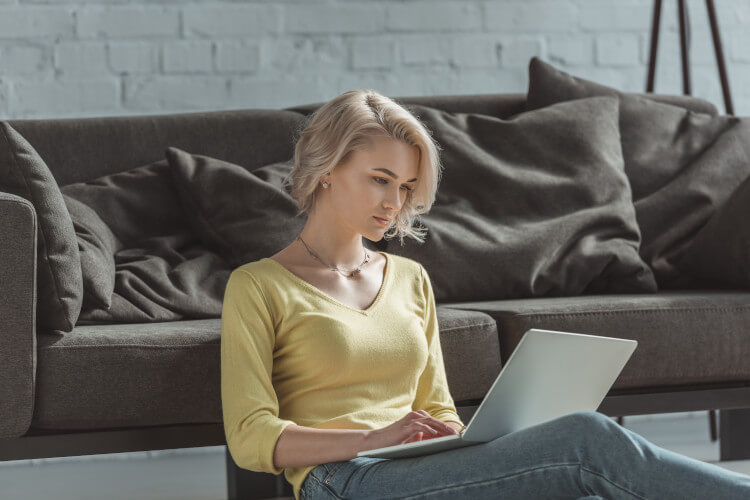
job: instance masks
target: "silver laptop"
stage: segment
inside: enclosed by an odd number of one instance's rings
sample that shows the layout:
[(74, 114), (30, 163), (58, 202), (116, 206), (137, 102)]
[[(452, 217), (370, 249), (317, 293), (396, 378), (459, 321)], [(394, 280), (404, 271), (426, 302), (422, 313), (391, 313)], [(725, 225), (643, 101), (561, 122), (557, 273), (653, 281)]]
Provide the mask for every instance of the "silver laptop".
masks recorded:
[(521, 429), (577, 411), (596, 410), (639, 343), (633, 340), (533, 328), (527, 330), (462, 433), (358, 452), (357, 456), (395, 458), (425, 455), (449, 449), (480, 444)]

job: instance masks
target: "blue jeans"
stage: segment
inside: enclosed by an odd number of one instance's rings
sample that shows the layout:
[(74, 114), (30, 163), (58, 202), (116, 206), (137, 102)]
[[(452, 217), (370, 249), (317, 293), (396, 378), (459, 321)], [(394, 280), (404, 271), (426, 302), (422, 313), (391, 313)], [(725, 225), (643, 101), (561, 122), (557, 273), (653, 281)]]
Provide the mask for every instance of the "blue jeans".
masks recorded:
[(586, 498), (667, 500), (706, 499), (750, 499), (750, 476), (738, 473), (664, 449), (620, 425), (610, 417), (595, 411), (578, 411), (506, 435), (488, 442), (417, 457), (391, 459), (364, 457), (318, 465), (308, 475), (302, 485), (300, 496), (302, 500), (335, 499), (524, 499), (577, 499)]

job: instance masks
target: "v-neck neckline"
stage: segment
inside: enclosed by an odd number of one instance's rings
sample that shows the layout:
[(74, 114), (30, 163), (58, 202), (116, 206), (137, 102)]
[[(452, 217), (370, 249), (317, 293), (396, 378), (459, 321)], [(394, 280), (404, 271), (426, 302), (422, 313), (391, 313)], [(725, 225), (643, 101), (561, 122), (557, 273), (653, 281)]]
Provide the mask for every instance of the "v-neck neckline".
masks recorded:
[(385, 293), (390, 280), (391, 270), (392, 264), (391, 259), (386, 252), (380, 251), (375, 251), (383, 255), (386, 260), (384, 274), (380, 288), (373, 302), (365, 309), (359, 309), (346, 304), (331, 296), (294, 273), (285, 266), (277, 261), (268, 257), (263, 258), (262, 260), (267, 260), (272, 262), (285, 272), (289, 277), (306, 288), (326, 299), (340, 306), (363, 315), (370, 315), (381, 300)]

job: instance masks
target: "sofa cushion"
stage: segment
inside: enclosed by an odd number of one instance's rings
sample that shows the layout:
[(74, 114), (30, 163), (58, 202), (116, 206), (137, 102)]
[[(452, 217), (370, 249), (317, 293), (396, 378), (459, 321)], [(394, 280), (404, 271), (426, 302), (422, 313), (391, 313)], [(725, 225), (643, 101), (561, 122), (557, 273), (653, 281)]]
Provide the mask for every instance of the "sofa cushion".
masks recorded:
[(412, 105), (407, 107), (431, 130), (440, 147), (444, 169), (434, 205), (418, 220), (427, 230), (424, 244), (413, 239), (389, 240), (388, 251), (421, 262), (431, 275), (437, 302), (624, 292), (654, 292), (656, 288), (652, 273), (638, 255), (639, 233), (632, 204), (630, 189), (623, 167), (618, 128), (618, 103), (615, 97), (598, 97), (562, 103), (517, 115), (507, 120), (480, 114), (450, 113), (427, 107)]
[(281, 187), (281, 179), (292, 170), (291, 162), (277, 163), (263, 167), (259, 175), (235, 164), (202, 155), (192, 154), (171, 146), (166, 153), (174, 178), (175, 184), (182, 200), (187, 219), (198, 237), (208, 246), (221, 255), (234, 267), (272, 255), (292, 242), (301, 231), (307, 219), (305, 214), (296, 217), (298, 209), (297, 202)]
[(169, 166), (166, 159), (159, 159), (148, 164), (134, 167), (125, 171), (100, 177), (92, 180), (66, 185), (61, 188), (61, 192), (83, 203), (94, 210), (125, 247), (129, 247), (144, 239), (171, 234), (190, 233), (190, 227), (182, 208), (178, 194), (175, 188)]
[(190, 233), (180, 233), (147, 238), (134, 245), (120, 249), (115, 255), (115, 285), (111, 300), (112, 305), (107, 309), (98, 307), (82, 309), (77, 325), (90, 325), (106, 323), (133, 323), (158, 322), (220, 317), (224, 292), (231, 268), (224, 259), (207, 248)]
[(96, 212), (85, 204), (63, 193), (63, 198), (72, 220), (78, 242), (83, 283), (83, 304), (82, 309), (89, 309), (93, 307), (108, 309), (111, 305), (111, 299), (115, 284), (115, 262), (114, 255), (122, 245), (106, 224), (101, 219)]
[[(40, 333), (38, 343), (38, 366), (37, 385), (44, 389), (37, 393), (32, 428), (49, 429), (85, 429), (189, 423), (222, 423), (220, 394), (220, 342), (221, 320), (217, 318), (157, 323), (78, 326), (69, 334)], [(470, 311), (459, 311), (437, 307), (448, 384), (457, 403), (468, 400), (476, 404), (485, 395), (500, 370), (500, 356), (496, 324), (492, 318), (484, 314)]]
[(747, 220), (750, 209), (750, 175), (733, 193), (729, 199), (696, 235), (682, 260), (678, 262), (678, 267), (685, 272), (714, 283), (719, 286), (750, 289), (750, 225)]
[(613, 385), (613, 389), (679, 386), (700, 383), (726, 383), (750, 380), (750, 365), (746, 362), (750, 354), (750, 337), (747, 333), (747, 326), (750, 322), (750, 292), (729, 292), (722, 290), (707, 289), (703, 290), (662, 291), (655, 294), (564, 297), (444, 304), (442, 307), (483, 312), (495, 318), (498, 324), (502, 362), (506, 362), (526, 331), (531, 328), (538, 328), (637, 340), (639, 345)]
[(74, 226), (56, 181), (46, 164), (31, 144), (5, 121), (0, 121), (0, 191), (20, 196), (32, 203), (37, 215), (37, 256), (37, 285), (36, 324), (38, 329), (51, 329), (71, 332), (82, 308), (83, 296), (83, 286), (80, 257)]
[(114, 253), (114, 287), (109, 308), (94, 304), (83, 309), (78, 319), (78, 324), (159, 322), (220, 316), (223, 294), (230, 270), (225, 260), (202, 244), (194, 235), (176, 188), (167, 159), (161, 159), (149, 164), (89, 181), (62, 186), (63, 193), (93, 209), (121, 244)]
[(724, 203), (734, 189), (750, 172), (750, 120), (729, 116), (720, 116), (688, 110), (682, 107), (661, 103), (645, 97), (627, 93), (568, 74), (535, 57), (530, 61), (527, 109), (534, 110), (557, 103), (594, 96), (613, 95), (620, 99), (620, 127), (625, 170), (632, 187), (636, 216), (641, 232), (640, 254), (653, 270), (661, 289), (704, 287), (708, 284), (680, 272), (676, 264), (701, 226), (710, 218), (716, 208)]

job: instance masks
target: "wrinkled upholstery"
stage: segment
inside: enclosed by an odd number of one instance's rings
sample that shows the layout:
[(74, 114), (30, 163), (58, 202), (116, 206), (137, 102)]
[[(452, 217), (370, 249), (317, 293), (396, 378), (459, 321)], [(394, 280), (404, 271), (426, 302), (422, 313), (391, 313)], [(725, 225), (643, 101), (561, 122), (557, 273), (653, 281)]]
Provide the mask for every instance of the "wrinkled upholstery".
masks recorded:
[(750, 365), (747, 361), (750, 350), (750, 291), (695, 290), (683, 291), (670, 290), (653, 294), (595, 295), (587, 296), (456, 303), (443, 305), (443, 307), (485, 312), (497, 320), (503, 363), (505, 363), (527, 329), (536, 328), (633, 339), (640, 343), (613, 386), (612, 390), (633, 387), (663, 387), (702, 383), (750, 380)]
[[(750, 339), (745, 330), (750, 321), (750, 292), (696, 291), (692, 290), (643, 295), (619, 295), (529, 299), (443, 304), (437, 310), (448, 382), (457, 405), (475, 404), (482, 399), (526, 330), (533, 327), (634, 339), (640, 343), (612, 390), (636, 387), (678, 387), (686, 384), (750, 380), (750, 367), (745, 358), (750, 349)], [(220, 318), (159, 323), (79, 326), (69, 333), (41, 333), (38, 337), (38, 391), (32, 426), (36, 428), (75, 429), (186, 423), (221, 423), (221, 405), (218, 391), (219, 373)]]
[[(38, 391), (32, 426), (36, 428), (59, 429), (80, 429), (188, 423), (221, 423), (220, 378), (220, 318), (157, 323), (77, 326), (71, 333), (39, 333), (38, 338)], [(438, 307), (438, 315), (447, 376), (451, 390), (457, 402), (463, 399), (480, 399), (485, 395), (500, 370), (500, 354), (496, 324), (490, 316), (479, 312), (455, 310)], [(469, 373), (465, 368), (468, 364), (473, 368)]]

